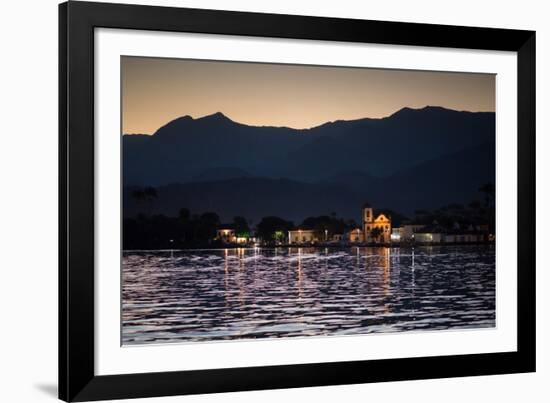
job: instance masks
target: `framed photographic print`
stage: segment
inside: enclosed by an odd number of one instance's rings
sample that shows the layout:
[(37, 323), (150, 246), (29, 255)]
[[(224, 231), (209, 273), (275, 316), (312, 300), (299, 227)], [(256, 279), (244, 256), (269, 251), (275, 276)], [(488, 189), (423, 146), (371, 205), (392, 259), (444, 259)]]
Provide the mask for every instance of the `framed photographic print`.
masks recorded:
[(68, 1), (60, 6), (60, 211), (59, 398), (78, 401), (525, 372), (535, 371), (535, 32), (525, 31)]

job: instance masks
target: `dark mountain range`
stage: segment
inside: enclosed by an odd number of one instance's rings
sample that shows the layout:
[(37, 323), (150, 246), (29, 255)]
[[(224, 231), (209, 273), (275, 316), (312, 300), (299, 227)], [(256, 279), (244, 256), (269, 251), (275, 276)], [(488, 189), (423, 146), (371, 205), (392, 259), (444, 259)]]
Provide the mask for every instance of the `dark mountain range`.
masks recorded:
[(276, 177), (283, 159), (288, 153), (306, 143), (307, 137), (296, 135), (296, 130), (286, 128), (256, 127), (243, 125), (232, 121), (220, 113), (194, 120), (188, 116), (177, 119), (158, 129), (154, 135), (143, 141), (143, 136), (123, 136), (123, 154), (124, 184), (129, 185), (159, 185), (173, 183), (182, 183), (201, 175), (206, 171), (223, 167), (231, 167), (241, 169), (257, 176)]
[(252, 175), (242, 169), (233, 167), (216, 167), (204, 171), (198, 175), (191, 178), (190, 182), (204, 182), (222, 180), (230, 179), (251, 177)]
[[(196, 213), (211, 211), (218, 213), (225, 222), (238, 215), (257, 222), (264, 216), (274, 215), (298, 222), (309, 216), (335, 214), (341, 217), (359, 220), (361, 205), (366, 202), (411, 216), (415, 210), (437, 208), (450, 203), (466, 203), (480, 197), (478, 190), (482, 184), (495, 182), (495, 113), (458, 112), (437, 107), (427, 107), (419, 110), (405, 108), (386, 118), (330, 122), (311, 129), (299, 130), (281, 127), (255, 127), (236, 123), (220, 113), (197, 119), (186, 116), (177, 119), (162, 127), (152, 136), (134, 135), (123, 137), (124, 215), (128, 217), (140, 212), (176, 216), (180, 208), (185, 207)], [(144, 186), (157, 187), (157, 197), (146, 201), (133, 199), (131, 191)]]
[(280, 216), (298, 223), (308, 216), (336, 214), (347, 219), (360, 220), (360, 208), (366, 200), (373, 205), (388, 208), (410, 216), (418, 209), (433, 209), (452, 203), (467, 203), (481, 197), (478, 190), (484, 183), (494, 183), (495, 171), (494, 143), (490, 142), (422, 163), (384, 178), (375, 177), (359, 172), (344, 172), (326, 181), (314, 184), (286, 179), (275, 179), (239, 176), (229, 179), (159, 186), (157, 199), (146, 202), (140, 202), (131, 196), (134, 187), (125, 187), (124, 200), (124, 216), (132, 216), (140, 212), (176, 216), (181, 207), (185, 207), (196, 213), (211, 211), (218, 213), (224, 221), (229, 221), (235, 216), (243, 216), (257, 223), (262, 217), (272, 215)]
[(495, 182), (495, 142), (489, 142), (484, 144), (439, 157), (399, 171), (385, 178), (374, 177), (360, 172), (346, 172), (329, 179), (327, 183), (337, 183), (363, 195), (372, 204), (378, 206), (385, 206), (408, 215), (412, 215), (416, 209), (435, 209), (450, 203), (467, 203), (481, 196), (478, 191), (483, 184)]
[(215, 212), (221, 217), (222, 221), (231, 222), (234, 216), (243, 216), (257, 224), (262, 217), (273, 215), (298, 222), (309, 216), (339, 212), (341, 216), (355, 216), (354, 212), (363, 202), (363, 197), (349, 188), (338, 184), (312, 184), (283, 179), (255, 178), (240, 178), (218, 181), (167, 185), (157, 188), (158, 197), (153, 200), (141, 202), (132, 197), (133, 187), (127, 187), (124, 191), (124, 216), (130, 217), (142, 212), (148, 214), (162, 214), (175, 217), (181, 208), (186, 206), (192, 213)]
[(386, 186), (382, 202), (389, 207), (411, 214), (414, 205), (418, 209), (434, 209), (450, 203), (468, 203), (475, 199), (481, 199), (479, 188), (483, 185), (489, 183), (495, 184), (495, 142), (489, 142), (479, 146), (460, 151), (455, 153), (422, 163), (410, 169), (401, 170), (390, 177), (389, 186)]
[(426, 107), (422, 109), (405, 108), (386, 118), (330, 122), (310, 129), (300, 130), (282, 127), (249, 126), (235, 122), (220, 113), (197, 119), (186, 116), (174, 120), (157, 130), (152, 136), (136, 135), (123, 135), (123, 164), (125, 185), (155, 186), (194, 181), (204, 176), (208, 179), (226, 179), (225, 168), (245, 172), (254, 177), (274, 178), (289, 178), (293, 180), (314, 183), (321, 182), (347, 171), (352, 171), (375, 176), (387, 176), (439, 157), (490, 142), (494, 142), (495, 130), (495, 113), (460, 112), (437, 107)]

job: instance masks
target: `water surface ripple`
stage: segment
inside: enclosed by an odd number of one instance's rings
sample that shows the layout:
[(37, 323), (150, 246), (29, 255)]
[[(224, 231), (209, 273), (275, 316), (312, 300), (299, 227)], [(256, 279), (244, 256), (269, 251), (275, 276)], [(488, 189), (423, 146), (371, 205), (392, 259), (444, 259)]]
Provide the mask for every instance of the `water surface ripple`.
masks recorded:
[(442, 246), (400, 249), (362, 247), (358, 248), (298, 248), (195, 250), (167, 252), (127, 252), (123, 253), (122, 322), (122, 341), (123, 345), (138, 344), (280, 337), (363, 334), (381, 332), (495, 327), (495, 248), (488, 246)]

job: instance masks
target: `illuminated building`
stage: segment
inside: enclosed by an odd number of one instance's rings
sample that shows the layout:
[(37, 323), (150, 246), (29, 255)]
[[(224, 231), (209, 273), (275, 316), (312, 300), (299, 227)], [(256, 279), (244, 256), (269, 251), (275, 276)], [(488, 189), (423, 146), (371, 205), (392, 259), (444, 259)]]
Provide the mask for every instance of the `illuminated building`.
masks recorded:
[(288, 231), (289, 244), (301, 244), (314, 243), (319, 241), (316, 235), (314, 230), (299, 229), (293, 230)]
[(220, 228), (217, 230), (217, 239), (221, 241), (223, 243), (229, 244), (230, 243), (236, 243), (237, 239), (235, 234), (235, 230), (229, 226), (225, 226)]
[(347, 234), (347, 240), (351, 243), (361, 243), (365, 242), (365, 235), (362, 229), (358, 228), (357, 228), (350, 230)]
[(366, 242), (371, 243), (371, 242), (378, 243), (390, 243), (391, 227), (391, 217), (383, 213), (380, 213), (375, 216), (373, 209), (368, 203), (363, 206), (363, 232)]

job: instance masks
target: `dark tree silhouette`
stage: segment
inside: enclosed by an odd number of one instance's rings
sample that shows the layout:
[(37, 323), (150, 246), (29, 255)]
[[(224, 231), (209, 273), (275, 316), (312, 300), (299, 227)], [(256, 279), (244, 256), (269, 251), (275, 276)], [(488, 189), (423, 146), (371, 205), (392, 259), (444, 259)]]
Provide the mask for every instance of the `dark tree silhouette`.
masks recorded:
[(380, 238), (382, 234), (382, 229), (378, 227), (374, 227), (370, 232), (371, 237), (376, 241), (374, 242), (379, 242)]
[(182, 223), (186, 223), (189, 222), (190, 218), (190, 211), (186, 208), (181, 208), (179, 211), (179, 218)]
[(204, 212), (199, 218), (195, 224), (197, 229), (196, 233), (199, 240), (208, 243), (216, 237), (216, 231), (220, 223), (219, 217), (216, 213), (210, 212)]
[(249, 236), (250, 232), (250, 229), (247, 221), (244, 217), (238, 216), (237, 216), (233, 218), (233, 224), (235, 232), (237, 236), (245, 237)]
[(281, 232), (285, 233), (294, 227), (293, 223), (285, 220), (279, 217), (272, 216), (268, 216), (263, 218), (257, 225), (257, 235), (265, 242), (269, 243), (275, 241), (276, 233)]
[(317, 239), (322, 240), (327, 240), (331, 238), (334, 234), (342, 234), (351, 227), (342, 219), (337, 219), (335, 213), (331, 213), (331, 216), (323, 216), (309, 217), (305, 219), (302, 223), (301, 227), (305, 229), (310, 229), (315, 231), (315, 235)]

